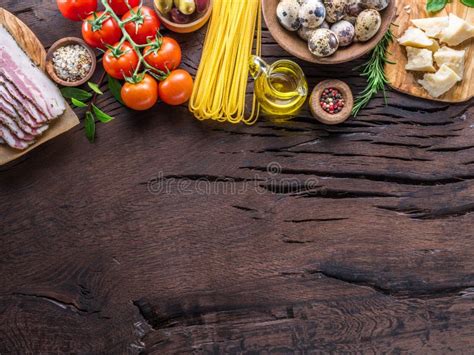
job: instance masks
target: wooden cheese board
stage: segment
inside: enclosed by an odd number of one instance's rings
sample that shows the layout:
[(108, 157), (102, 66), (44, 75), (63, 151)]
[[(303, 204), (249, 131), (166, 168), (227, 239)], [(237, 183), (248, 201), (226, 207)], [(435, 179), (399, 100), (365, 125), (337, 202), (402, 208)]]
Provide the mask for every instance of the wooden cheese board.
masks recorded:
[[(390, 82), (390, 86), (398, 91), (418, 97), (438, 101), (449, 102), (454, 103), (467, 101), (474, 96), (474, 82), (473, 78), (474, 64), (474, 39), (469, 39), (453, 49), (466, 49), (464, 79), (448, 92), (437, 98), (433, 98), (415, 81), (422, 78), (423, 74), (408, 72), (404, 69), (407, 62), (405, 49), (395, 41), (388, 48), (390, 59), (397, 64), (387, 64), (385, 68), (386, 75)], [(407, 0), (397, 0), (397, 17), (394, 22), (395, 26), (392, 26), (392, 30), (396, 38), (400, 37), (411, 24), (410, 19), (425, 18), (429, 16), (425, 9), (425, 1)], [(456, 0), (448, 4), (445, 9), (432, 16), (447, 16), (450, 12), (474, 24), (474, 9), (463, 5), (460, 1)]]
[[(0, 7), (0, 22), (10, 33), (15, 39), (19, 45), (31, 59), (39, 67), (44, 70), (45, 68), (46, 52), (40, 41), (30, 29), (24, 23), (11, 13)], [(69, 130), (79, 124), (79, 120), (70, 106), (66, 104), (66, 112), (52, 123), (49, 129), (37, 140), (35, 144), (31, 145), (28, 149), (21, 151), (13, 149), (5, 145), (0, 145), (0, 166), (14, 160), (49, 140)]]

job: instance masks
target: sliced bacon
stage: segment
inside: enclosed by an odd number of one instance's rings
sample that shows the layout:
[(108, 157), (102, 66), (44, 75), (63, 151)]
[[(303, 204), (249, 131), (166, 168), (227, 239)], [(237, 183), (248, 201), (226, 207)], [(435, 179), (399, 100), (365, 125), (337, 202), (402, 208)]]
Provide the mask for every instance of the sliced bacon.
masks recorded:
[(44, 123), (49, 120), (48, 116), (40, 109), (38, 107), (31, 99), (27, 97), (20, 91), (16, 85), (3, 76), (3, 74), (0, 70), (0, 85), (3, 85), (6, 90), (19, 102), (33, 115), (38, 123)]
[(26, 133), (21, 129), (16, 121), (7, 115), (2, 111), (0, 111), (0, 123), (9, 128), (12, 133), (18, 138), (25, 141), (30, 141), (34, 140), (34, 137)]
[(66, 110), (65, 102), (59, 90), (48, 78), (45, 73), (38, 69), (18, 45), (14, 39), (2, 25), (0, 25), (0, 70), (6, 78), (16, 85), (19, 90), (27, 97), (33, 100), (41, 110), (47, 115), (49, 120), (53, 119), (61, 115)]
[(33, 141), (28, 142), (20, 139), (14, 136), (8, 128), (2, 124), (0, 124), (0, 138), (4, 140), (6, 144), (15, 149), (22, 150), (28, 148), (32, 143), (33, 145)]
[(12, 93), (8, 91), (4, 84), (0, 83), (0, 98), (4, 100), (9, 106), (14, 108), (18, 113), (23, 116), (30, 126), (35, 128), (40, 127), (43, 125), (41, 116), (36, 117), (33, 113), (29, 111), (27, 107), (25, 107), (23, 103), (17, 99), (15, 97)]
[[(26, 133), (33, 136), (38, 136), (45, 132), (44, 131), (48, 129), (49, 125), (44, 125), (36, 128), (31, 126), (26, 122), (22, 116), (18, 114), (15, 110), (11, 111), (7, 109), (4, 109), (9, 106), (7, 105), (3, 106), (0, 106), (0, 113), (2, 113), (6, 115), (15, 121), (21, 129), (22, 130)], [(0, 104), (2, 104), (2, 100), (0, 97)]]

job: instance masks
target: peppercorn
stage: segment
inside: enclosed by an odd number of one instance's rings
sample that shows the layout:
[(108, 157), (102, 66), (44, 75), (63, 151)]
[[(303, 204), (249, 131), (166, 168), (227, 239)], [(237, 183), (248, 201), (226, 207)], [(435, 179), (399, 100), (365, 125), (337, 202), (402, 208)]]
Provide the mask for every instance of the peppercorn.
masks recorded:
[(340, 91), (334, 88), (328, 88), (323, 90), (320, 99), (320, 105), (323, 110), (331, 114), (335, 114), (340, 112), (344, 108), (345, 102)]

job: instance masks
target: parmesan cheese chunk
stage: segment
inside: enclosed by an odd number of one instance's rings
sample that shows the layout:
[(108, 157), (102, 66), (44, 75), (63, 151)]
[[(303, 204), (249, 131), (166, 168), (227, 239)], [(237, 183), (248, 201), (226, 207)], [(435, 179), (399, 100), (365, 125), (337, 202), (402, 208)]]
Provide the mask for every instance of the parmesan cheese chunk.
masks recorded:
[(405, 67), (406, 70), (414, 71), (427, 72), (434, 72), (436, 71), (433, 65), (433, 55), (431, 51), (427, 49), (423, 49), (411, 47), (406, 47), (407, 52), (408, 62)]
[(445, 46), (444, 46), (433, 55), (437, 65), (440, 67), (444, 64), (451, 68), (459, 77), (463, 78), (464, 66), (465, 50), (455, 50)]
[(427, 36), (423, 31), (418, 28), (414, 27), (409, 27), (405, 32), (402, 37), (398, 38), (399, 45), (408, 46), (419, 48), (427, 48), (432, 46), (434, 41)]
[(427, 36), (431, 37), (438, 38), (443, 30), (448, 27), (449, 23), (449, 19), (448, 15), (443, 17), (437, 17), (417, 19), (411, 19), (412, 24), (425, 32)]
[(437, 72), (433, 74), (425, 74), (422, 80), (417, 80), (423, 87), (432, 97), (436, 98), (440, 96), (450, 90), (456, 83), (462, 79), (451, 69), (444, 63)]
[(448, 27), (444, 29), (441, 33), (440, 38), (441, 42), (443, 42), (451, 46), (455, 46), (470, 38), (474, 37), (474, 26), (471, 24), (453, 14), (449, 14), (449, 23)]

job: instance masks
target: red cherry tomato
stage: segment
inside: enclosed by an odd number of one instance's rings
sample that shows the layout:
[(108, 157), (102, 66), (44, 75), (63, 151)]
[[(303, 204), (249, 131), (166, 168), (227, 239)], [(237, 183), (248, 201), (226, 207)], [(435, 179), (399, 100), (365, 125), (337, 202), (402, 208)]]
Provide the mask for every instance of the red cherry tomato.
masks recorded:
[(97, 9), (97, 0), (57, 0), (57, 5), (62, 15), (66, 18), (75, 21), (81, 21), (88, 17), (89, 15)]
[(159, 95), (162, 101), (170, 105), (180, 105), (188, 101), (191, 96), (193, 88), (193, 80), (190, 74), (186, 71), (182, 69), (178, 69), (171, 72), (167, 78), (159, 83)]
[(155, 49), (151, 46), (146, 47), (143, 54), (150, 53), (145, 56), (145, 61), (152, 66), (160, 70), (165, 72), (174, 70), (179, 66), (181, 62), (182, 54), (181, 49), (179, 45), (173, 38), (167, 37), (163, 37), (161, 40), (161, 46), (159, 49)]
[(131, 8), (138, 6), (140, 4), (140, 0), (108, 0), (108, 2), (111, 7), (116, 14), (120, 16), (124, 14), (129, 11), (129, 7), (126, 4), (128, 3)]
[(103, 65), (106, 72), (112, 77), (117, 79), (122, 80), (126, 77), (130, 77), (134, 72), (139, 62), (138, 56), (129, 42), (125, 42), (117, 49), (118, 43), (116, 44), (114, 50), (108, 49), (103, 57)]
[(156, 14), (154, 10), (148, 7), (144, 6), (142, 8), (136, 7), (129, 11), (123, 16), (122, 20), (124, 21), (131, 18), (135, 16), (140, 17), (140, 20), (130, 22), (125, 25), (125, 29), (137, 44), (146, 44), (148, 39), (154, 39), (156, 35), (159, 31), (160, 25), (160, 21)]
[(138, 83), (132, 83), (126, 82), (123, 86), (121, 90), (121, 96), (126, 106), (134, 110), (142, 111), (147, 110), (154, 106), (158, 100), (158, 85), (155, 79), (149, 74), (145, 74), (143, 80)]
[(119, 41), (122, 36), (122, 32), (118, 24), (110, 15), (102, 18), (103, 12), (99, 12), (89, 16), (83, 23), (82, 28), (82, 35), (85, 41), (91, 46), (97, 48), (105, 49), (107, 45), (112, 45)]

